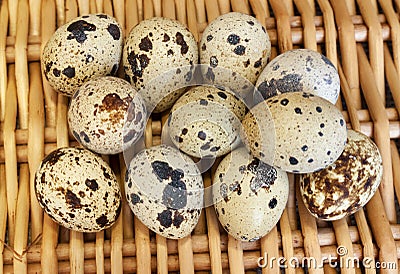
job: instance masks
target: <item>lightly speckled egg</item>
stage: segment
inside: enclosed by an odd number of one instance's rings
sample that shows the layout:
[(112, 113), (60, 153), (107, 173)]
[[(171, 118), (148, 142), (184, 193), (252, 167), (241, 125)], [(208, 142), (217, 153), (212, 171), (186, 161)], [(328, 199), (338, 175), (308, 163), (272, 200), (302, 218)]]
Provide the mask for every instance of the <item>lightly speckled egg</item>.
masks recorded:
[(263, 98), (266, 99), (275, 95), (288, 92), (297, 92), (302, 91), (309, 92), (324, 98), (334, 104), (335, 104), (338, 98), (340, 90), (340, 79), (336, 68), (328, 58), (322, 54), (316, 51), (308, 49), (295, 49), (282, 53), (276, 57), (267, 64), (257, 80), (256, 85), (256, 92), (260, 92)]
[(183, 154), (173, 147), (163, 145), (159, 145), (143, 150), (133, 157), (129, 165), (126, 173), (125, 184), (125, 191), (127, 200), (132, 211), (139, 220), (150, 229), (162, 236), (173, 239), (177, 239), (185, 237), (191, 233), (198, 222), (203, 204), (204, 191), (202, 177), (196, 165), (188, 156)]
[(70, 129), (76, 139), (85, 147), (99, 154), (116, 154), (121, 152), (135, 143), (142, 135), (146, 124), (147, 114), (144, 103), (137, 91), (130, 83), (120, 78), (108, 76), (92, 79), (82, 85), (74, 94), (69, 105), (68, 118)]
[(343, 151), (346, 142), (347, 134), (346, 123), (339, 109), (334, 105), (321, 97), (309, 93), (299, 92), (293, 92), (276, 95), (256, 105), (245, 117), (242, 122), (243, 128), (242, 139), (254, 156), (268, 164), (282, 169), (288, 172), (299, 173), (308, 173), (324, 168), (335, 161)]
[(359, 210), (370, 200), (377, 190), (381, 181), (383, 170), (382, 160), (379, 150), (372, 140), (362, 133), (352, 130), (348, 130), (348, 140), (343, 152), (337, 160), (326, 168), (314, 173), (304, 174), (300, 177), (300, 189), (302, 199), (306, 207), (312, 215), (319, 219), (332, 221), (340, 219), (352, 214)]
[(119, 185), (113, 172), (109, 166), (102, 158), (83, 148), (60, 148), (55, 150), (45, 157), (42, 162), (35, 175), (35, 192), (40, 205), (51, 218), (61, 225), (69, 229), (82, 232), (97, 232), (112, 226), (120, 214), (121, 208), (121, 194)]
[(237, 12), (229, 12), (218, 17), (209, 24), (203, 32), (199, 50), (200, 54), (200, 63), (208, 65), (203, 72), (206, 80), (229, 87), (235, 91), (248, 90), (249, 86), (254, 86), (259, 75), (267, 63), (268, 59), (270, 55), (271, 47), (269, 36), (265, 29), (255, 17)]
[(52, 87), (59, 92), (68, 96), (72, 96), (76, 89), (88, 80), (94, 77), (109, 75), (113, 75), (117, 72), (121, 55), (123, 44), (123, 38), (121, 28), (117, 21), (111, 16), (104, 14), (88, 14), (76, 18), (57, 29), (45, 46), (41, 56), (42, 70), (44, 75)]
[(253, 158), (245, 147), (240, 147), (229, 154), (221, 161), (214, 175), (212, 189), (215, 210), (219, 220), (226, 231), (236, 239), (244, 241), (254, 241), (264, 236), (276, 225), (280, 218), (287, 203), (289, 192), (289, 183), (287, 174), (283, 171), (260, 161), (256, 158)]
[(194, 73), (194, 67), (198, 62), (198, 48), (197, 43), (192, 33), (180, 22), (172, 19), (155, 17), (141, 22), (132, 29), (126, 39), (122, 57), (125, 74), (125, 78), (137, 88), (145, 101), (148, 110), (154, 112), (161, 112), (170, 108), (173, 104), (185, 90), (183, 86), (191, 81)]
[(240, 143), (240, 122), (245, 115), (246, 107), (244, 103), (229, 91), (210, 86), (198, 86), (192, 88), (179, 98), (174, 105), (171, 110), (167, 125), (172, 142), (182, 151), (191, 156), (199, 158), (208, 157), (218, 157), (229, 152)]

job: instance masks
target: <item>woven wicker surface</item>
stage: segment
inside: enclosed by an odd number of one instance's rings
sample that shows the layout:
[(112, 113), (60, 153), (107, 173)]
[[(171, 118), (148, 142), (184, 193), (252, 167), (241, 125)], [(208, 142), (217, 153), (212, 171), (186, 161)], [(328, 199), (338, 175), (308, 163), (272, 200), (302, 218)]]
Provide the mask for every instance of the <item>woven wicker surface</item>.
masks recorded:
[[(400, 258), (400, 226), (396, 213), (397, 201), (400, 197), (400, 159), (396, 142), (400, 137), (400, 26), (399, 19), (400, 1), (382, 0), (269, 0), (150, 0), (146, 1), (136, 0), (42, 0), (2, 0), (0, 12), (0, 112), (1, 123), (0, 146), (0, 273), (131, 273), (169, 272), (192, 273), (251, 273), (258, 271), (265, 273), (280, 273), (276, 260), (273, 267), (258, 268), (257, 264), (259, 256), (294, 258), (314, 258), (319, 262), (324, 257), (337, 256), (337, 246), (345, 246), (349, 252), (344, 258), (370, 258), (387, 266)], [(33, 175), (44, 155), (56, 148), (76, 144), (68, 133), (66, 115), (68, 100), (56, 94), (42, 78), (39, 59), (41, 49), (57, 27), (78, 15), (96, 12), (104, 12), (117, 18), (126, 33), (141, 20), (155, 16), (175, 18), (187, 25), (198, 40), (209, 22), (219, 15), (231, 11), (238, 11), (254, 15), (266, 27), (272, 42), (272, 57), (287, 50), (300, 47), (318, 50), (330, 58), (337, 67), (341, 78), (341, 99), (337, 106), (342, 110), (349, 127), (360, 130), (374, 139), (383, 157), (384, 174), (380, 189), (367, 206), (346, 220), (331, 222), (320, 222), (309, 215), (302, 202), (298, 203), (297, 178), (290, 175), (291, 185), (289, 202), (277, 227), (261, 240), (251, 243), (239, 242), (228, 236), (220, 226), (213, 208), (205, 208), (199, 223), (190, 237), (180, 240), (168, 240), (152, 233), (134, 217), (125, 202), (119, 221), (109, 230), (95, 234), (82, 234), (58, 227), (39, 207), (33, 191)], [(145, 139), (147, 146), (159, 144), (161, 131), (166, 114), (152, 117), (146, 128)], [(125, 166), (122, 156), (108, 158), (119, 179), (123, 178)], [(349, 268), (342, 264), (341, 273), (375, 273), (377, 269)], [(309, 269), (310, 273), (336, 273), (337, 270), (326, 264), (320, 267)], [(288, 267), (286, 273), (304, 273), (305, 269)], [(210, 184), (212, 173), (206, 173), (203, 178), (206, 186)], [(382, 273), (398, 273), (398, 269), (381, 269)]]

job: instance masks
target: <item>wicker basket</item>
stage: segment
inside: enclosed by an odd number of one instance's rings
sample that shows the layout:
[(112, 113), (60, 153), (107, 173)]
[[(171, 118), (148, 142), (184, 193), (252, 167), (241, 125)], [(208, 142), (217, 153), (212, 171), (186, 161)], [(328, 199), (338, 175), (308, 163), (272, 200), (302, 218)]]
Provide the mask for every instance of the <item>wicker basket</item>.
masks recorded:
[[(376, 265), (382, 273), (398, 273), (398, 259), (400, 255), (400, 226), (396, 213), (397, 201), (400, 197), (400, 158), (396, 140), (400, 140), (400, 25), (399, 21), (400, 1), (382, 0), (269, 0), (126, 0), (8, 0), (2, 0), (0, 12), (0, 108), (1, 114), (0, 161), (0, 273), (133, 273), (167, 272), (242, 273), (279, 273), (279, 264), (287, 264), (286, 273), (304, 273), (312, 257), (318, 264), (316, 268), (309, 264), (309, 273), (344, 273), (377, 272)], [(56, 225), (39, 207), (33, 191), (33, 175), (44, 155), (57, 147), (75, 145), (74, 140), (68, 133), (66, 115), (68, 100), (56, 94), (42, 78), (39, 59), (41, 48), (58, 26), (78, 15), (93, 12), (104, 12), (116, 17), (126, 33), (141, 20), (155, 16), (175, 18), (186, 24), (198, 40), (208, 23), (219, 15), (230, 11), (238, 11), (254, 15), (267, 29), (272, 41), (272, 57), (286, 50), (301, 47), (318, 50), (329, 57), (337, 67), (341, 77), (341, 99), (337, 106), (342, 110), (349, 127), (360, 130), (375, 140), (383, 156), (384, 176), (380, 189), (367, 206), (346, 220), (331, 222), (318, 221), (309, 215), (302, 202), (298, 202), (296, 176), (290, 176), (291, 184), (289, 202), (277, 227), (261, 240), (251, 243), (239, 242), (228, 236), (220, 226), (213, 208), (204, 209), (199, 223), (190, 237), (180, 240), (168, 240), (152, 233), (134, 217), (126, 203), (116, 225), (104, 232), (93, 234), (85, 234), (69, 231)], [(152, 116), (146, 128), (145, 139), (147, 146), (158, 144), (166, 115)], [(122, 157), (110, 157), (108, 161), (120, 179), (124, 173), (125, 167)], [(275, 260), (260, 261), (266, 254), (271, 258), (285, 257), (287, 262)], [(339, 264), (326, 258), (337, 256), (342, 251)], [(211, 173), (205, 173), (204, 180), (206, 185), (210, 184)], [(301, 267), (293, 267), (297, 261), (306, 263)], [(258, 266), (267, 261), (265, 268)]]

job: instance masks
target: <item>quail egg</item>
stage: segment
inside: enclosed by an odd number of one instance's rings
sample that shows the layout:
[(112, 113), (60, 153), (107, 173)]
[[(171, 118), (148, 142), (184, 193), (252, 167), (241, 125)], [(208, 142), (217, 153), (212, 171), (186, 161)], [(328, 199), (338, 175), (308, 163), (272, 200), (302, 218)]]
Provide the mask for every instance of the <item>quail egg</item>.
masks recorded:
[(275, 95), (288, 92), (297, 92), (301, 91), (310, 92), (323, 98), (335, 104), (338, 98), (340, 91), (340, 82), (339, 75), (335, 67), (327, 57), (316, 51), (308, 49), (294, 49), (283, 53), (274, 58), (272, 61), (268, 63), (260, 75), (256, 83), (256, 92), (260, 93), (264, 99), (266, 99)]
[(198, 86), (192, 88), (181, 97), (177, 101), (172, 108), (168, 121), (168, 129), (172, 142), (181, 150), (187, 154), (197, 158), (210, 157), (218, 157), (227, 153), (237, 146), (240, 142), (239, 131), (240, 133), (240, 122), (243, 118), (245, 114), (246, 108), (245, 104), (231, 92), (227, 90), (223, 90), (210, 86)]
[(255, 17), (237, 12), (229, 12), (218, 17), (207, 26), (202, 35), (200, 46), (200, 60), (201, 64), (207, 64), (203, 72), (206, 80), (228, 87), (238, 92), (241, 91), (245, 92), (256, 83), (257, 78), (267, 63), (268, 59), (270, 55), (271, 47), (269, 36), (265, 29)]
[(308, 173), (324, 168), (335, 161), (343, 151), (346, 142), (347, 134), (346, 123), (340, 111), (331, 103), (323, 98), (310, 93), (300, 92), (293, 92), (276, 95), (260, 103), (250, 110), (243, 120), (242, 138), (254, 156), (268, 164), (282, 169), (288, 172), (299, 173)]
[(109, 75), (113, 75), (117, 72), (123, 45), (123, 38), (121, 28), (116, 20), (108, 15), (104, 14), (88, 14), (76, 18), (59, 28), (55, 32), (45, 45), (41, 56), (42, 70), (44, 75), (52, 87), (59, 92), (68, 96), (72, 96), (76, 89), (88, 80), (94, 77)]
[(83, 84), (74, 94), (71, 100), (68, 112), (68, 120), (70, 128), (74, 136), (82, 145), (91, 150), (100, 154), (117, 154), (129, 147), (142, 136), (146, 124), (147, 112), (143, 101), (133, 86), (125, 80), (116, 77), (108, 76), (91, 79)]
[(122, 59), (125, 72), (125, 78), (138, 89), (146, 103), (147, 109), (151, 112), (161, 112), (170, 108), (173, 104), (185, 90), (184, 87), (192, 80), (195, 64), (198, 64), (198, 50), (197, 43), (192, 33), (180, 22), (172, 19), (155, 17), (141, 22), (131, 30), (127, 38), (124, 46)]
[(289, 191), (289, 182), (286, 172), (266, 164), (251, 156), (246, 147), (240, 147), (229, 154), (221, 161), (214, 175), (212, 190), (215, 210), (218, 218), (225, 230), (236, 239), (244, 241), (254, 241), (266, 235), (278, 222), (287, 203)]
[(203, 183), (201, 175), (196, 165), (188, 156), (181, 153), (176, 149), (172, 147), (164, 145), (159, 145), (140, 151), (131, 161), (128, 167), (125, 180), (125, 191), (127, 200), (132, 211), (139, 220), (150, 229), (156, 233), (168, 238), (175, 239), (183, 238), (190, 234), (198, 222), (203, 204)]
[(302, 199), (306, 207), (312, 215), (319, 219), (332, 221), (343, 218), (354, 213), (364, 206), (372, 197), (377, 190), (381, 181), (383, 170), (382, 159), (379, 150), (372, 140), (362, 133), (352, 130), (348, 130), (348, 140), (343, 152), (337, 160), (326, 168), (316, 172), (302, 175), (300, 179), (300, 187)]
[(121, 208), (121, 194), (118, 182), (112, 170), (102, 158), (83, 148), (74, 148), (59, 148), (52, 152), (44, 158), (35, 175), (35, 191), (39, 204), (52, 219), (61, 225), (69, 229), (82, 232), (97, 232), (112, 226), (120, 214)]

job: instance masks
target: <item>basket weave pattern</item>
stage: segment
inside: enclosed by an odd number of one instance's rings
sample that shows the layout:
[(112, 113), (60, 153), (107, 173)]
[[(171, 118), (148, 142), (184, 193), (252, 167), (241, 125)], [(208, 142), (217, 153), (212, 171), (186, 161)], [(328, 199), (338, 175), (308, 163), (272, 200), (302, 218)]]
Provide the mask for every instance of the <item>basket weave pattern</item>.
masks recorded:
[[(294, 258), (315, 258), (317, 263), (330, 256), (337, 256), (337, 247), (346, 246), (348, 253), (344, 257), (361, 259), (368, 258), (380, 263), (397, 262), (400, 257), (400, 227), (396, 209), (400, 194), (400, 157), (396, 143), (400, 138), (400, 24), (399, 19), (400, 1), (382, 0), (217, 0), (76, 0), (1, 0), (0, 6), (0, 273), (148, 273), (152, 272), (209, 273), (256, 273), (280, 273), (279, 266), (258, 268), (259, 256)], [(151, 232), (132, 215), (128, 205), (124, 202), (122, 213), (116, 224), (108, 230), (94, 234), (73, 232), (57, 226), (48, 216), (44, 215), (36, 200), (33, 187), (34, 173), (43, 157), (57, 147), (78, 145), (69, 133), (66, 118), (68, 99), (55, 93), (42, 77), (40, 69), (40, 51), (57, 27), (80, 14), (103, 12), (113, 16), (118, 20), (126, 34), (141, 20), (155, 16), (162, 16), (176, 19), (187, 25), (198, 41), (208, 23), (220, 15), (231, 11), (238, 11), (255, 16), (268, 31), (272, 45), (272, 58), (282, 52), (298, 47), (317, 50), (326, 55), (338, 69), (341, 80), (341, 95), (337, 107), (342, 110), (349, 128), (359, 130), (373, 138), (380, 150), (383, 159), (384, 173), (380, 189), (366, 207), (347, 219), (333, 222), (319, 222), (309, 214), (299, 198), (297, 177), (290, 174), (291, 186), (288, 204), (276, 228), (259, 241), (248, 243), (236, 241), (225, 233), (219, 224), (213, 208), (204, 209), (199, 223), (191, 235), (181, 240), (168, 240)], [(146, 127), (145, 138), (146, 147), (161, 143), (161, 131), (167, 117), (167, 113), (151, 117)], [(126, 167), (123, 159), (120, 155), (107, 158), (122, 185)], [(375, 273), (376, 269), (365, 269), (359, 265), (353, 268), (342, 265), (341, 273)], [(336, 269), (326, 263), (322, 266), (309, 269), (310, 273), (336, 273)], [(286, 273), (305, 273), (303, 268), (288, 267)], [(205, 186), (211, 185), (212, 171), (204, 175)], [(381, 269), (382, 273), (398, 273), (398, 269)]]

